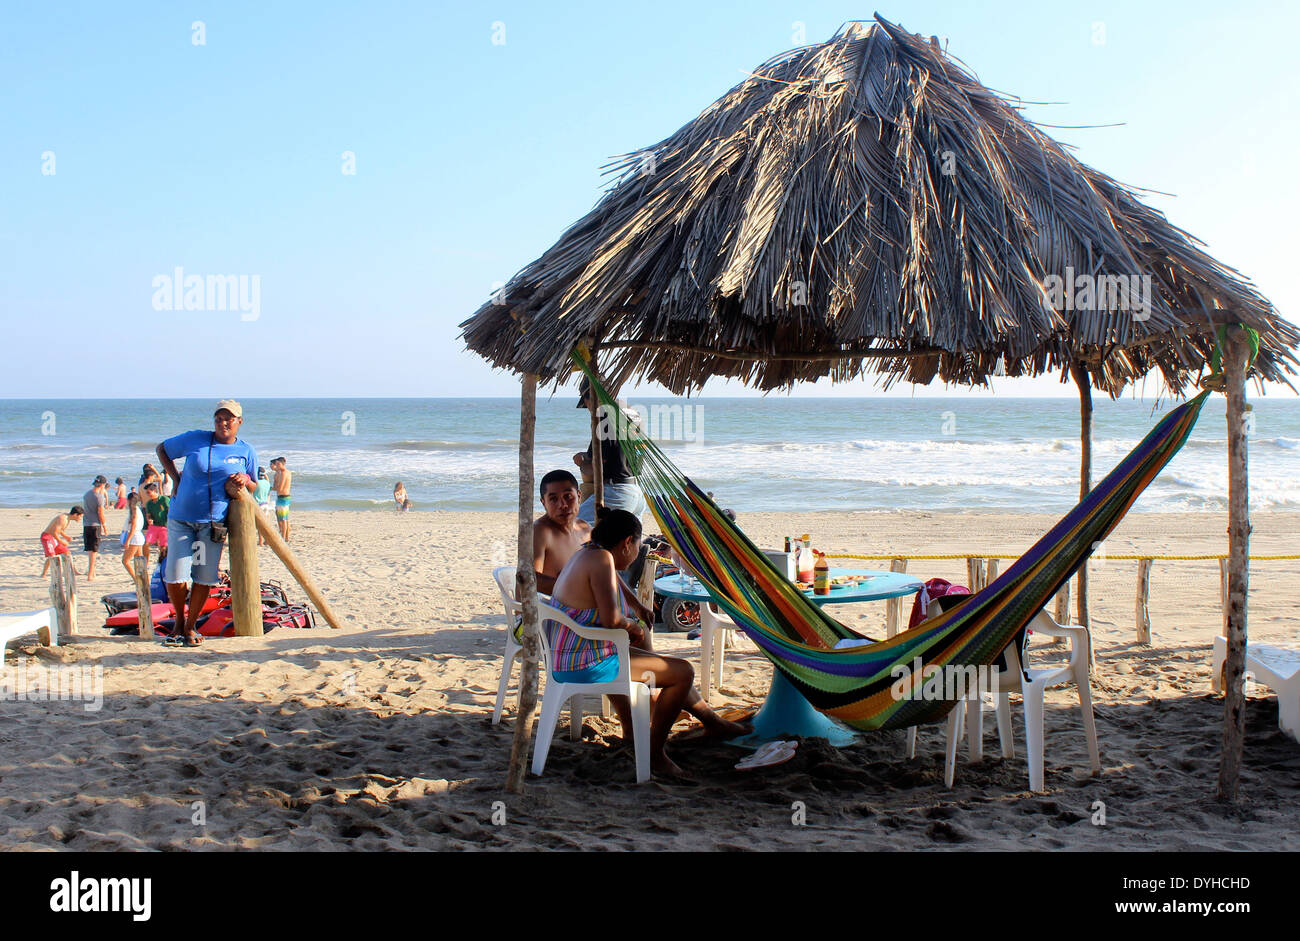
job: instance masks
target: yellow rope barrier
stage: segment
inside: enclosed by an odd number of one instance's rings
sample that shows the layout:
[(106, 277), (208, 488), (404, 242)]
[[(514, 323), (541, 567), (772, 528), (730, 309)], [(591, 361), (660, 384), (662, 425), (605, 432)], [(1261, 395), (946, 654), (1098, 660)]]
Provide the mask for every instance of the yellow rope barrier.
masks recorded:
[[(1018, 555), (1002, 555), (979, 553), (939, 554), (906, 554), (902, 553), (882, 554), (833, 554), (827, 553), (825, 558), (832, 559), (888, 560), (896, 559), (921, 560), (950, 560), (972, 558), (1019, 559)], [(1139, 560), (1143, 559), (1188, 561), (1193, 560), (1216, 560), (1228, 558), (1227, 553), (1214, 555), (1151, 555), (1129, 554), (1107, 554), (1097, 557), (1109, 560)], [(1300, 560), (1300, 554), (1292, 555), (1249, 555), (1249, 561)]]

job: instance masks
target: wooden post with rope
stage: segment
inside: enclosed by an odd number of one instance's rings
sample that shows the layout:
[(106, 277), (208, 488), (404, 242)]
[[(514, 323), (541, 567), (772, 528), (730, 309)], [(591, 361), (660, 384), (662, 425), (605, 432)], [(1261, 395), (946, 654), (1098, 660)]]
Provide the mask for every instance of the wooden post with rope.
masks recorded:
[(516, 596), (523, 608), (521, 665), (519, 703), (507, 774), (506, 791), (517, 795), (523, 792), (538, 692), (540, 618), (538, 605), (536, 574), (533, 564), (532, 518), (534, 475), (534, 446), (537, 376), (529, 373), (522, 380), (519, 450), (519, 475), (517, 541)]
[[(886, 617), (886, 623), (887, 637), (892, 637), (899, 632), (901, 619), (902, 598), (891, 598), (887, 600)], [(907, 559), (896, 557), (890, 560), (890, 572), (905, 573), (907, 568)]]
[(1143, 558), (1138, 561), (1137, 583), (1135, 607), (1136, 631), (1136, 639), (1139, 644), (1149, 645), (1151, 641), (1151, 628), (1149, 602), (1150, 584), (1150, 575), (1153, 562), (1152, 558)]

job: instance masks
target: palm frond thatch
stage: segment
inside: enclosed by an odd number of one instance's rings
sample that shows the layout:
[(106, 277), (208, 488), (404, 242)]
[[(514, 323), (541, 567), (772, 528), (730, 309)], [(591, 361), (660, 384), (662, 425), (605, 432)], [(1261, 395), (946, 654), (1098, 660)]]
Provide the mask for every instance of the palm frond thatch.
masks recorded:
[[(466, 344), (498, 366), (553, 379), (568, 374), (568, 352), (587, 337), (599, 340), (602, 373), (617, 385), (633, 377), (657, 381), (679, 394), (721, 375), (767, 390), (825, 377), (843, 381), (873, 370), (894, 381), (981, 383), (991, 374), (1032, 375), (1084, 361), (1096, 386), (1115, 396), (1125, 384), (1157, 367), (1172, 390), (1180, 391), (1214, 351), (1213, 325), (1240, 321), (1260, 331), (1262, 343), (1254, 374), (1273, 381), (1294, 373), (1300, 334), (1243, 277), (1203, 252), (1195, 239), (1140, 202), (1133, 191), (1075, 160), (1066, 149), (1020, 115), (1016, 103), (985, 88), (958, 62), (930, 43), (878, 17), (875, 25), (850, 24), (829, 41), (776, 56), (667, 140), (611, 164), (616, 182), (592, 210), (461, 326)], [(1150, 278), (1149, 310), (1077, 309), (1052, 283), (1075, 275)]]

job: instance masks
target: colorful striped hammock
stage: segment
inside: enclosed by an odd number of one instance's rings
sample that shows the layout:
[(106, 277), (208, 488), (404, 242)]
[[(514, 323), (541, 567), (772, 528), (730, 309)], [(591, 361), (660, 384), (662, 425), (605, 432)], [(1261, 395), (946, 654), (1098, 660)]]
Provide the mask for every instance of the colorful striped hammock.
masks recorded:
[[(855, 728), (865, 730), (904, 728), (941, 719), (957, 699), (899, 695), (899, 665), (918, 678), (940, 671), (992, 664), (1033, 618), (1111, 532), (1146, 487), (1182, 446), (1195, 424), (1208, 390), (1169, 412), (1121, 463), (1051, 530), (993, 582), (961, 604), (888, 640), (870, 641), (833, 619), (788, 581), (764, 554), (691, 480), (683, 475), (602, 387), (580, 353), (573, 358), (590, 380), (604, 409), (603, 434), (616, 438), (665, 537), (718, 604), (816, 709)], [(867, 641), (864, 646), (835, 650), (836, 642), (847, 639)]]

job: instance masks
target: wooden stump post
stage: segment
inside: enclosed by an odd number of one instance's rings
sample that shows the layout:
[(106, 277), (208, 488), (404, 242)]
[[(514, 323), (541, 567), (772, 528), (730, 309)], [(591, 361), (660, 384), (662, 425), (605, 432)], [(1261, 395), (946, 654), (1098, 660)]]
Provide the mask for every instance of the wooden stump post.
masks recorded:
[[(886, 616), (886, 623), (887, 637), (893, 637), (900, 629), (903, 598), (892, 598), (887, 601)], [(907, 559), (895, 557), (891, 559), (890, 568), (891, 572), (905, 573), (907, 568)]]
[(236, 636), (263, 636), (261, 594), (257, 552), (257, 509), (250, 498), (231, 498), (227, 518), (229, 546), (232, 613)]
[(519, 707), (514, 732), (506, 784), (506, 792), (518, 794), (523, 792), (533, 727), (538, 688), (540, 623), (537, 593), (536, 573), (533, 567), (532, 528), (534, 489), (534, 446), (537, 376), (529, 373), (522, 380), (519, 455), (519, 485), (518, 500), (516, 596), (523, 608)]
[(985, 571), (985, 559), (981, 557), (967, 557), (967, 573), (968, 587), (973, 595), (985, 587), (984, 581)]
[(77, 588), (77, 579), (75, 567), (71, 555), (65, 554), (58, 557), (64, 569), (63, 576), (63, 589), (67, 599), (67, 634), (70, 638), (78, 633)]
[(986, 558), (985, 577), (985, 587), (995, 581), (998, 576), (999, 570), (999, 560), (996, 558)]
[(50, 579), (49, 596), (56, 615), (53, 628), (56, 644), (61, 645), (69, 635), (70, 631), (68, 620), (68, 606), (67, 597), (64, 586), (66, 576), (62, 561), (66, 556), (60, 555), (55, 557), (55, 561), (50, 570)]
[(1138, 560), (1135, 610), (1136, 628), (1136, 638), (1138, 643), (1147, 645), (1151, 644), (1149, 602), (1150, 574), (1153, 561), (1150, 557)]
[(1245, 386), (1249, 365), (1250, 347), (1242, 327), (1233, 325), (1226, 328), (1226, 342), (1222, 353), (1227, 401), (1227, 427), (1229, 486), (1228, 612), (1226, 629), (1225, 692), (1225, 711), (1222, 753), (1218, 784), (1218, 798), (1235, 804), (1239, 798), (1240, 769), (1244, 740), (1244, 700), (1243, 679), (1248, 633), (1249, 538), (1251, 531), (1248, 507), (1248, 467)]
[(154, 640), (154, 624), (152, 616), (152, 598), (149, 586), (148, 559), (147, 555), (136, 556), (133, 562), (133, 578), (137, 604), (138, 639), (149, 642)]

